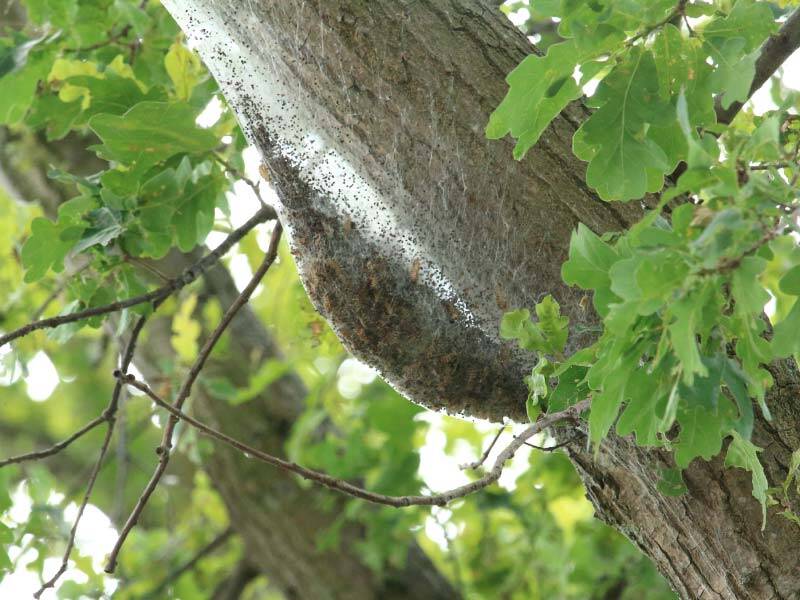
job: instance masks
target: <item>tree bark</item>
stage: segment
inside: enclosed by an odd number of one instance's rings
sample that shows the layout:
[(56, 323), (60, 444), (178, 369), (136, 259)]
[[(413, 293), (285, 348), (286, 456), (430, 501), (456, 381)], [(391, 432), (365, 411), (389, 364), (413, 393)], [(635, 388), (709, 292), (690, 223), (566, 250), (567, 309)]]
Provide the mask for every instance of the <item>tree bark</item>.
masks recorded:
[[(579, 332), (569, 341), (571, 350), (590, 340), (597, 316), (581, 308), (581, 293), (564, 285), (559, 275), (571, 232), (580, 221), (597, 232), (626, 228), (642, 214), (638, 204), (604, 204), (586, 187), (583, 166), (571, 153), (571, 137), (586, 112), (580, 105), (571, 106), (550, 126), (525, 161), (513, 162), (509, 142), (488, 142), (482, 133), (489, 114), (505, 93), (504, 77), (533, 48), (495, 9), (475, 0), (384, 0), (266, 1), (256, 2), (168, 0), (164, 3), (196, 46), (237, 113), (244, 129), (261, 151), (280, 195), (280, 212), (309, 295), (353, 353), (380, 369), (385, 378), (411, 399), (430, 407), (498, 420), (504, 416), (525, 418), (523, 377), (531, 362), (498, 339), (497, 324), (505, 309), (530, 306), (545, 293), (552, 293)], [(721, 466), (721, 461), (695, 462), (686, 473), (690, 494), (667, 499), (655, 489), (661, 467), (671, 464), (667, 454), (637, 448), (631, 440), (611, 437), (596, 457), (575, 443), (568, 449), (600, 517), (624, 533), (651, 557), (682, 598), (798, 598), (800, 586), (796, 555), (800, 530), (771, 511), (764, 533), (748, 474)], [(799, 377), (791, 364), (774, 365), (776, 385), (768, 399), (775, 420), (758, 423), (754, 441), (766, 449), (762, 456), (772, 486), (783, 480), (790, 451), (799, 446), (800, 414), (795, 400)]]

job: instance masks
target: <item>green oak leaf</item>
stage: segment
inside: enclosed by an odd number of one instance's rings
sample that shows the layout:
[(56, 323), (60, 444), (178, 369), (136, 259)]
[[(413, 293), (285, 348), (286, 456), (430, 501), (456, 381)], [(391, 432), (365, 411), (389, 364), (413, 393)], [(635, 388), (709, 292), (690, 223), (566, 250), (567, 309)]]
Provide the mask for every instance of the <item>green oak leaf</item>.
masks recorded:
[(661, 471), (661, 477), (657, 483), (657, 489), (666, 496), (680, 496), (688, 492), (688, 488), (683, 480), (681, 469), (665, 469)]
[(678, 394), (681, 400), (685, 402), (687, 407), (701, 406), (712, 411), (717, 410), (722, 378), (724, 359), (719, 355), (711, 357), (702, 357), (702, 362), (706, 370), (706, 375), (695, 375), (692, 385), (687, 385), (683, 380), (678, 383)]
[(721, 429), (721, 420), (719, 416), (701, 406), (689, 407), (680, 407), (678, 411), (678, 420), (680, 424), (680, 432), (678, 440), (674, 443), (676, 464), (682, 468), (686, 468), (693, 459), (699, 457), (709, 460), (721, 451), (723, 435)]
[(569, 332), (568, 328), (569, 318), (561, 315), (559, 305), (549, 293), (535, 308), (537, 316), (539, 320), (538, 324), (544, 338), (544, 345), (543, 352), (550, 354), (559, 354), (563, 352)]
[(561, 316), (559, 304), (548, 294), (535, 308), (539, 320), (536, 324), (530, 320), (530, 312), (526, 309), (512, 311), (504, 314), (500, 326), (500, 334), (503, 339), (514, 339), (518, 340), (520, 348), (541, 353), (559, 355), (563, 351), (568, 335), (568, 317)]
[(21, 261), (26, 270), (24, 281), (28, 283), (38, 281), (51, 269), (56, 272), (60, 272), (64, 269), (63, 261), (75, 242), (74, 238), (80, 235), (82, 228), (70, 232), (71, 236), (66, 239), (62, 239), (62, 235), (66, 230), (46, 218), (38, 217), (31, 222), (31, 235), (22, 247), (21, 254)]
[(219, 181), (212, 177), (203, 177), (196, 183), (190, 183), (179, 200), (171, 221), (175, 231), (178, 247), (184, 252), (188, 252), (198, 244), (202, 243), (213, 227), (216, 199), (219, 193)]
[(631, 377), (629, 371), (620, 364), (603, 381), (603, 389), (594, 395), (591, 404), (589, 419), (590, 442), (597, 448), (599, 443), (607, 434), (616, 419), (625, 397), (626, 386)]
[(542, 333), (533, 323), (530, 318), (530, 311), (526, 308), (505, 313), (502, 318), (500, 326), (500, 334), (503, 339), (514, 340), (518, 340), (520, 348), (534, 351), (541, 347), (544, 343), (544, 339)]
[(38, 52), (32, 52), (25, 65), (20, 69), (12, 71), (0, 78), (0, 119), (0, 124), (7, 125), (14, 125), (20, 122), (33, 102), (39, 82), (46, 78), (52, 63), (52, 50), (48, 49)]
[(668, 328), (674, 351), (681, 364), (683, 382), (690, 387), (693, 383), (695, 375), (705, 376), (709, 373), (702, 360), (697, 343), (696, 336), (702, 320), (707, 287), (686, 295), (670, 305), (670, 311), (675, 318)]
[(626, 386), (625, 395), (629, 400), (618, 421), (616, 427), (617, 433), (622, 436), (635, 433), (638, 446), (652, 446), (659, 445), (658, 437), (660, 420), (659, 415), (663, 410), (666, 399), (665, 394), (659, 390), (658, 379), (643, 369), (634, 372)]
[(211, 151), (218, 143), (218, 139), (211, 131), (198, 127), (195, 122), (198, 110), (189, 104), (148, 101), (144, 101), (137, 104), (121, 116), (110, 114), (98, 114), (90, 119), (89, 125), (104, 143), (98, 150), (103, 157), (127, 164), (136, 163), (147, 165), (153, 165), (180, 152), (187, 153), (199, 153)]
[(733, 398), (739, 412), (739, 419), (732, 426), (743, 436), (749, 439), (753, 429), (754, 417), (753, 404), (747, 389), (747, 380), (745, 375), (736, 363), (731, 359), (727, 359), (723, 362), (722, 369), (722, 381), (725, 385)]
[(48, 23), (58, 28), (62, 28), (66, 27), (73, 22), (77, 13), (77, 0), (24, 0), (28, 18), (33, 22), (39, 24), (44, 24)]
[(749, 0), (737, 0), (728, 14), (714, 17), (698, 31), (716, 66), (712, 79), (713, 90), (722, 93), (721, 103), (724, 109), (734, 102), (746, 100), (755, 72), (755, 63), (759, 55), (758, 49), (764, 41), (777, 27), (772, 11), (766, 3)]
[(585, 289), (596, 289), (610, 284), (608, 271), (619, 258), (615, 250), (587, 227), (580, 222), (577, 229), (573, 232), (570, 240), (569, 257), (562, 267), (562, 276), (568, 285), (576, 285)]
[(800, 265), (795, 265), (788, 270), (781, 278), (779, 282), (779, 288), (783, 293), (796, 296), (800, 296)]
[(728, 448), (725, 460), (725, 466), (738, 467), (750, 471), (752, 476), (752, 495), (760, 503), (762, 510), (762, 532), (765, 527), (767, 507), (769, 502), (768, 483), (764, 469), (757, 455), (763, 450), (744, 438), (736, 431), (731, 431), (732, 440)]
[(648, 171), (664, 174), (671, 168), (667, 155), (647, 134), (648, 125), (665, 123), (669, 115), (674, 114), (669, 105), (659, 95), (659, 80), (652, 52), (635, 47), (625, 61), (615, 67), (603, 81), (590, 101), (590, 105), (598, 108), (582, 125), (576, 133), (573, 148), (577, 157), (588, 162), (586, 180), (604, 200), (627, 200), (641, 197), (660, 188), (660, 176), (656, 186), (649, 179)]
[(800, 326), (800, 301), (795, 301), (794, 305), (786, 317), (775, 325), (773, 338), (771, 344), (772, 351), (777, 358), (800, 355)]
[(733, 271), (731, 287), (733, 296), (736, 302), (736, 310), (760, 315), (770, 298), (769, 294), (760, 282), (759, 277), (766, 267), (767, 263), (765, 259), (755, 256), (749, 256), (742, 259), (739, 267)]
[(564, 409), (573, 404), (588, 393), (588, 388), (585, 381), (587, 370), (587, 366), (575, 365), (571, 365), (558, 375), (558, 382), (556, 388), (550, 393), (548, 401), (548, 410), (552, 412), (556, 412)]
[(490, 139), (499, 139), (509, 133), (518, 140), (513, 152), (514, 159), (521, 159), (538, 140), (545, 127), (564, 109), (569, 102), (578, 98), (581, 92), (572, 75), (579, 58), (574, 42), (568, 41), (550, 46), (545, 56), (531, 55), (521, 62), (506, 78), (509, 88), (505, 98), (492, 114), (486, 127), (486, 136)]

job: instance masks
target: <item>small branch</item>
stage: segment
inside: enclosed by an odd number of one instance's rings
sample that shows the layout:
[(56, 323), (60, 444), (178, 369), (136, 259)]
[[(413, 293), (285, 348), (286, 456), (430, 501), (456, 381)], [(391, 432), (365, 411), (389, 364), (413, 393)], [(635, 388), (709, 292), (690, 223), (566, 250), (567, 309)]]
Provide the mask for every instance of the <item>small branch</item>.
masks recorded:
[(488, 457), (491, 451), (496, 444), (499, 438), (505, 429), (505, 426), (502, 426), (497, 432), (490, 444), (483, 453), (481, 457), (477, 461), (470, 463), (460, 465), (460, 469), (465, 470), (475, 470), (484, 464)]
[(85, 47), (65, 48), (64, 47), (63, 52), (74, 53), (93, 51), (110, 45), (120, 40), (126, 36), (132, 28), (132, 24), (127, 24), (118, 32), (111, 35), (106, 39), (100, 42)]
[[(784, 228), (780, 219), (776, 226), (768, 230), (755, 242), (738, 256), (732, 257), (724, 257), (719, 260), (716, 265), (710, 268), (704, 268), (697, 271), (697, 275), (702, 276), (724, 274), (733, 270), (739, 267), (744, 259), (758, 251), (761, 247), (770, 242), (781, 233)], [(799, 207), (792, 209), (795, 212), (800, 209)], [(794, 215), (789, 215), (790, 218)]]
[(648, 37), (651, 33), (672, 22), (677, 18), (681, 17), (685, 14), (686, 6), (689, 0), (680, 0), (669, 14), (661, 20), (647, 27), (625, 42), (625, 47), (631, 47), (634, 43), (640, 39)]
[[(755, 66), (755, 75), (747, 96), (748, 100), (777, 70), (790, 55), (800, 47), (800, 8), (792, 13), (777, 33), (771, 36), (763, 45)], [(743, 106), (743, 102), (734, 102), (726, 110), (718, 103), (716, 107), (717, 119), (719, 123), (730, 124)]]
[(249, 178), (246, 174), (242, 172), (235, 167), (228, 161), (217, 153), (213, 153), (212, 155), (219, 164), (231, 175), (236, 178), (238, 178), (245, 182), (253, 191), (262, 207), (267, 206), (261, 195), (260, 189), (258, 183)]
[(61, 280), (56, 286), (44, 302), (35, 311), (32, 318), (35, 322), (44, 313), (47, 308), (64, 290), (70, 280), (91, 266), (91, 261), (89, 261), (74, 272)]
[(61, 576), (65, 573), (74, 544), (77, 529), (92, 493), (94, 486), (112, 437), (114, 429), (114, 418), (110, 416), (105, 419), (107, 423), (106, 434), (97, 459), (90, 475), (86, 488), (83, 499), (71, 529), (66, 549), (62, 559), (61, 565), (55, 574), (46, 582), (41, 587), (34, 595), (37, 600), (48, 588), (52, 588)]
[[(90, 498), (100, 470), (109, 447), (114, 432), (116, 420), (116, 413), (123, 384), (117, 380), (109, 403), (100, 418), (107, 423), (106, 434), (97, 459), (91, 472), (80, 507), (73, 523), (60, 567), (52, 577), (42, 585), (34, 595), (37, 600), (48, 588), (53, 588), (58, 580), (67, 570), (70, 556), (75, 542), (76, 532)], [(120, 361), (120, 368), (127, 370), (132, 360), (138, 338), (148, 317), (142, 315), (137, 322), (133, 329), (125, 352)]]
[(500, 452), (491, 470), (477, 480), (442, 493), (425, 496), (389, 496), (369, 491), (327, 474), (307, 468), (261, 451), (212, 428), (188, 415), (162, 399), (148, 386), (131, 375), (118, 375), (121, 381), (143, 392), (156, 404), (193, 427), (203, 434), (238, 450), (247, 456), (296, 474), (305, 479), (356, 498), (379, 504), (395, 507), (405, 507), (414, 505), (427, 506), (445, 506), (452, 501), (480, 490), (497, 481), (502, 473), (505, 464), (529, 438), (556, 423), (567, 420), (576, 420), (582, 412), (589, 407), (589, 400), (584, 400), (560, 412), (544, 415), (520, 434)]
[(551, 446), (541, 446), (525, 442), (525, 445), (533, 449), (545, 452), (552, 452), (559, 449), (567, 446), (578, 440), (582, 436), (574, 436), (569, 439), (561, 443)]
[(70, 314), (34, 321), (18, 329), (0, 337), (0, 348), (14, 340), (37, 330), (56, 327), (61, 325), (86, 319), (92, 317), (119, 311), (134, 306), (147, 303), (160, 301), (191, 283), (229, 251), (231, 247), (235, 244), (257, 225), (266, 221), (276, 219), (277, 215), (272, 207), (266, 206), (260, 209), (249, 221), (233, 232), (216, 248), (167, 284), (150, 292), (106, 305), (92, 308)]
[(217, 536), (210, 542), (199, 550), (193, 557), (181, 566), (167, 575), (160, 584), (145, 596), (147, 598), (163, 598), (162, 592), (173, 582), (177, 580), (184, 574), (190, 571), (206, 556), (225, 544), (234, 533), (233, 528), (229, 527)]
[(790, 168), (794, 168), (797, 166), (795, 163), (787, 162), (776, 162), (774, 163), (766, 163), (752, 164), (747, 166), (747, 170), (748, 169), (752, 171), (775, 170)]
[(105, 414), (102, 414), (93, 419), (81, 428), (65, 439), (46, 449), (11, 457), (4, 460), (0, 461), (0, 468), (13, 464), (16, 464), (33, 460), (38, 460), (52, 456), (65, 449), (75, 441), (101, 424), (107, 421)]
[[(247, 302), (277, 257), (278, 247), (282, 232), (282, 225), (277, 221), (265, 258), (248, 284), (230, 306), (214, 331), (205, 342), (181, 387), (175, 400), (175, 408), (180, 414), (180, 409), (188, 398), (193, 384), (199, 375), (209, 355), (237, 313)], [(151, 478), (139, 498), (121, 531), (118, 539), (108, 559), (105, 569), (106, 573), (114, 573), (119, 553), (128, 535), (136, 524), (150, 497), (158, 485), (169, 463), (174, 428), (179, 419), (173, 413), (164, 429), (161, 445), (155, 450), (159, 457), (159, 462)], [(124, 371), (117, 371), (116, 375), (121, 378)]]

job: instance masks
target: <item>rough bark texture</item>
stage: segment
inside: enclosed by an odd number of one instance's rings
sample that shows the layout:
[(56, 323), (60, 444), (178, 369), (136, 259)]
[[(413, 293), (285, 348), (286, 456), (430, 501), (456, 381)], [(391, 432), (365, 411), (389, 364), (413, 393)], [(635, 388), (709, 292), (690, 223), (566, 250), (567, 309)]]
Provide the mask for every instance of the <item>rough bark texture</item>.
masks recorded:
[[(597, 232), (625, 227), (639, 216), (638, 206), (601, 203), (584, 184), (583, 166), (570, 155), (571, 136), (585, 111), (576, 105), (554, 122), (525, 161), (512, 162), (509, 143), (484, 140), (483, 125), (505, 91), (504, 77), (532, 48), (495, 9), (474, 0), (350, 0), (254, 2), (169, 0), (165, 3), (198, 48), (270, 168), (282, 202), (280, 211), (309, 294), (349, 348), (415, 401), (431, 407), (496, 419), (523, 416), (522, 374), (529, 364), (497, 339), (497, 323), (505, 309), (530, 305), (544, 293), (552, 292), (575, 324), (593, 325), (594, 315), (581, 311), (578, 292), (564, 287), (559, 274), (571, 231), (580, 220)], [(596, 457), (575, 446), (569, 449), (600, 517), (621, 530), (645, 551), (684, 598), (798, 598), (800, 586), (797, 558), (800, 530), (772, 512), (763, 533), (748, 474), (721, 468), (720, 461), (694, 464), (686, 473), (690, 494), (679, 499), (664, 498), (656, 489), (659, 470), (670, 461), (664, 454), (637, 449), (630, 440), (611, 438)], [(772, 424), (759, 423), (755, 434), (772, 485), (783, 480), (790, 450), (798, 446), (797, 372), (784, 364), (775, 367), (777, 385), (768, 400), (775, 418)], [(586, 340), (578, 335), (570, 341), (573, 348)]]

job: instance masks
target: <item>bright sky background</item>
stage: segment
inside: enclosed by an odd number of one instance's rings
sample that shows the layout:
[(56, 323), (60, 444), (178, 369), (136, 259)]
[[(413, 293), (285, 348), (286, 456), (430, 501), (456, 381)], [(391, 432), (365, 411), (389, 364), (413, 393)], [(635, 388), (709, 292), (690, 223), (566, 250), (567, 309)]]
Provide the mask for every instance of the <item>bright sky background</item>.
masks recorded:
[[(459, 465), (477, 459), (466, 443), (456, 445), (456, 457), (447, 456), (444, 451), (446, 437), (442, 429), (442, 415), (426, 411), (418, 417), (430, 423), (430, 429), (420, 453), (420, 475), (431, 490), (442, 491), (468, 482), (466, 475), (459, 469)], [(116, 540), (116, 532), (107, 516), (93, 505), (89, 505), (78, 529), (76, 543), (80, 552), (94, 557), (98, 571), (102, 570), (102, 561)], [(29, 365), (29, 374), (25, 379), (26, 389), (32, 401), (48, 402), (59, 381), (57, 370), (45, 352), (38, 352)], [(30, 554), (20, 560), (18, 570), (0, 581), (0, 598), (29, 598), (40, 586), (37, 576), (24, 567), (36, 557)], [(354, 359), (348, 359), (340, 366), (338, 388), (344, 396), (353, 396), (376, 376), (375, 371)], [(234, 184), (234, 193), (230, 196), (231, 220), (234, 227), (241, 225), (258, 209), (258, 202), (252, 189), (242, 180)], [(454, 524), (448, 522), (449, 510), (434, 508), (425, 528), (426, 535), (443, 547), (447, 544), (446, 536), (453, 537), (456, 533)], [(500, 485), (510, 490), (514, 488), (516, 479), (527, 467), (530, 448), (523, 447), (501, 476)], [(246, 257), (234, 247), (229, 267), (237, 287), (242, 290), (252, 274)], [(783, 83), (787, 88), (800, 89), (800, 52), (796, 52), (783, 66)], [(10, 517), (14, 522), (25, 522), (32, 503), (23, 489), (15, 491)], [(755, 112), (760, 114), (775, 107), (770, 98), (769, 83), (755, 94), (751, 102)], [(244, 150), (247, 175), (254, 181), (260, 180), (258, 169), (259, 157), (254, 147)], [(220, 116), (221, 103), (215, 99), (198, 118), (198, 124), (212, 126)], [(270, 229), (268, 225), (258, 227), (257, 238), (262, 251), (267, 248)], [(481, 422), (475, 422), (484, 435), (487, 446), (496, 431), (496, 426)], [(60, 559), (49, 559), (45, 564), (45, 575), (49, 576), (59, 567)], [(527, 20), (527, 8), (510, 14), (510, 19), (517, 24)], [(262, 181), (261, 190), (266, 202), (274, 201), (274, 192)], [(207, 241), (214, 248), (226, 235), (212, 231)], [(60, 581), (75, 580), (80, 582), (81, 573), (71, 568)], [(106, 590), (109, 595), (116, 588), (116, 580), (108, 576)], [(78, 508), (73, 502), (67, 510), (67, 519), (71, 520)], [(504, 445), (501, 439), (487, 462), (491, 465), (496, 454)], [(42, 600), (56, 600), (56, 591), (48, 590)], [(15, 546), (10, 552), (12, 561), (23, 551)], [(0, 374), (0, 385), (11, 383)], [(61, 500), (55, 493), (51, 499), (55, 504)], [(510, 428), (504, 435), (507, 441), (511, 432)], [(256, 290), (256, 296), (263, 291), (263, 287)], [(8, 350), (0, 349), (0, 357)], [(517, 431), (525, 426), (516, 426)]]

